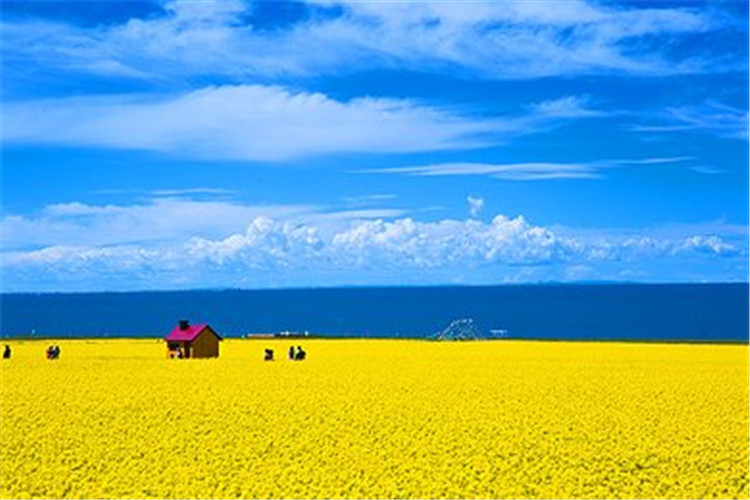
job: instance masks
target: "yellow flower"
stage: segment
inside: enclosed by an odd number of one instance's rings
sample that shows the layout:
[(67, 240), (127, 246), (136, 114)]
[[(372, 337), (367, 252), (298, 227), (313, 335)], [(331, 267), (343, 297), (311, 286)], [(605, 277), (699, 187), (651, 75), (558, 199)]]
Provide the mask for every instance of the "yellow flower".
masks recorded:
[(727, 498), (748, 497), (748, 347), (744, 345), (692, 345), (497, 341), (448, 343), (390, 340), (306, 340), (307, 361), (263, 363), (263, 348), (284, 352), (289, 346), (284, 341), (226, 340), (218, 360), (165, 360), (163, 343), (148, 340), (60, 341), (64, 355), (54, 363), (44, 359), (45, 342), (10, 342), (15, 356), (0, 363), (0, 498), (278, 498), (490, 498), (523, 497)]

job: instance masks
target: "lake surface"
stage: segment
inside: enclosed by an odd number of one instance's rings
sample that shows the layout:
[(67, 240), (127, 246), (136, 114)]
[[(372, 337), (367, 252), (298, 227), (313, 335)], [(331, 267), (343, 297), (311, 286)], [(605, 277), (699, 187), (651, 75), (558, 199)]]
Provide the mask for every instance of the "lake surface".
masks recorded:
[(681, 284), (675, 285), (597, 284), (593, 285), (538, 285), (471, 287), (407, 287), (153, 292), (45, 294), (0, 294), (0, 335), (7, 337), (160, 337), (166, 335), (179, 319), (186, 318), (195, 323), (208, 321), (219, 334), (230, 337), (253, 333), (272, 333), (287, 330), (330, 336), (383, 337), (428, 337), (443, 329), (455, 318), (472, 318), (482, 334), (503, 331), (508, 338), (602, 339), (693, 341), (748, 341), (748, 284)]

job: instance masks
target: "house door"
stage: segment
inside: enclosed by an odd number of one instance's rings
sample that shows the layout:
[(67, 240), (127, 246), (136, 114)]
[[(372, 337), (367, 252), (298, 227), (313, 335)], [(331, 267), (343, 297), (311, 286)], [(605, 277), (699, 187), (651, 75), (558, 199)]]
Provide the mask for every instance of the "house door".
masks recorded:
[(184, 357), (186, 358), (190, 358), (192, 353), (191, 352), (191, 345), (189, 344), (184, 344)]

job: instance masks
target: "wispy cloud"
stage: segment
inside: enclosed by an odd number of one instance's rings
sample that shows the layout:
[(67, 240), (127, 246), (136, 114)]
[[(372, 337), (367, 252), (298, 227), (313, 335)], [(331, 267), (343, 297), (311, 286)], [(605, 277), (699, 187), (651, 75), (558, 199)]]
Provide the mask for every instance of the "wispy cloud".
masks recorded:
[(269, 34), (255, 25), (251, 3), (223, 0), (198, 2), (184, 1), (165, 1), (164, 14), (113, 25), (86, 27), (35, 21), (4, 20), (3, 29), (7, 62), (23, 60), (46, 68), (131, 78), (152, 79), (210, 76), (228, 79), (252, 75), (272, 78), (291, 75), (328, 74), (372, 68), (398, 67), (432, 72), (467, 72), (487, 78), (517, 79), (590, 74), (658, 75), (717, 71), (736, 68), (746, 61), (725, 61), (726, 56), (712, 51), (710, 45), (691, 51), (691, 56), (678, 56), (667, 48), (690, 35), (731, 29), (732, 25), (708, 10), (640, 6), (636, 8), (572, 0), (551, 7), (545, 2), (512, 1), (471, 3), (471, 8), (456, 2), (364, 2), (356, 1), (308, 2), (309, 17)]
[(476, 218), (480, 214), (484, 207), (485, 202), (483, 198), (479, 197), (469, 196), (468, 195), (467, 200), (470, 215)]
[(49, 205), (35, 213), (26, 216), (7, 214), (0, 219), (0, 228), (3, 235), (3, 250), (9, 250), (77, 245), (92, 247), (104, 247), (136, 244), (149, 246), (175, 243), (190, 237), (221, 238), (245, 229), (249, 221), (259, 218), (293, 221), (297, 224), (312, 224), (325, 233), (334, 231), (355, 220), (402, 217), (406, 210), (386, 206), (377, 208), (353, 207), (346, 205), (342, 207), (307, 204), (249, 204), (238, 201), (193, 199), (174, 194), (184, 194), (184, 190), (164, 190), (171, 194), (166, 197), (156, 196), (150, 200), (133, 204), (93, 204), (74, 202)]
[(689, 157), (672, 157), (670, 158), (654, 158), (627, 160), (604, 160), (592, 162), (574, 163), (560, 163), (538, 162), (503, 164), (469, 163), (452, 163), (388, 168), (356, 170), (353, 172), (377, 174), (398, 174), (416, 176), (488, 176), (500, 179), (518, 181), (531, 181), (557, 179), (592, 179), (602, 177), (601, 171), (617, 167), (644, 165), (654, 165), (681, 162), (693, 159)]
[(697, 105), (668, 108), (661, 112), (652, 115), (650, 120), (652, 123), (633, 126), (633, 130), (643, 132), (671, 133), (682, 132), (697, 132), (706, 133), (726, 138), (745, 140), (750, 139), (748, 130), (749, 116), (746, 108), (742, 109), (730, 106), (714, 101), (707, 101)]
[[(595, 166), (583, 164), (543, 163), (492, 164), (471, 163), (449, 163), (443, 164), (409, 167), (402, 167), (382, 169), (376, 173), (397, 173), (418, 176), (455, 176), (476, 175), (489, 176), (500, 179), (521, 181), (534, 180), (594, 178), (600, 177)], [(372, 169), (366, 172), (375, 173)]]
[(249, 205), (224, 201), (200, 201), (176, 198), (157, 198), (147, 202), (128, 205), (97, 205), (75, 202), (49, 205), (38, 213), (24, 216), (5, 214), (0, 221), (3, 237), (3, 250), (21, 248), (66, 245), (104, 246), (140, 243), (172, 242), (198, 233), (209, 237), (221, 237), (243, 228), (249, 220), (260, 216), (283, 217), (297, 216), (321, 211), (321, 207), (310, 205)]
[(522, 112), (510, 116), (479, 117), (403, 99), (367, 98), (339, 101), (318, 93), (293, 92), (276, 86), (241, 85), (237, 86), (210, 87), (176, 96), (95, 96), (5, 103), (3, 117), (3, 141), (10, 143), (46, 144), (151, 150), (177, 155), (211, 159), (260, 160), (282, 160), (318, 154), (356, 152), (396, 153), (476, 148), (498, 143), (513, 137), (541, 132), (572, 119), (598, 116), (597, 112), (586, 107), (583, 100), (569, 97), (537, 104)]
[(388, 193), (390, 194), (376, 194), (353, 196), (347, 196), (342, 199), (348, 207), (362, 207), (380, 204), (384, 202), (388, 202), (397, 198), (397, 195)]
[(703, 165), (698, 165), (690, 168), (695, 172), (702, 174), (713, 175), (720, 174), (724, 172), (723, 170), (714, 167)]
[(228, 195), (234, 193), (234, 191), (229, 189), (219, 188), (201, 187), (197, 188), (167, 189), (162, 189), (152, 190), (149, 192), (152, 196), (163, 197), (188, 196), (199, 195)]

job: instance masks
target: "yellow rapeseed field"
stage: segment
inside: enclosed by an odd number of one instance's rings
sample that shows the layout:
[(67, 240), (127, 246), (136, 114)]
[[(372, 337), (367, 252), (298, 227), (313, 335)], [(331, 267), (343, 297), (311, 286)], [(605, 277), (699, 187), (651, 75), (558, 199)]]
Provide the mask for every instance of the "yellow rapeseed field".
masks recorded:
[[(13, 357), (0, 363), (0, 494), (3, 498), (136, 497), (230, 498), (243, 497), (384, 498), (631, 497), (748, 497), (748, 347), (744, 345), (691, 345), (501, 341), (450, 343), (386, 340), (302, 340), (308, 359), (302, 363), (284, 359), (291, 341), (231, 340), (222, 342), (220, 358), (208, 360), (167, 360), (163, 341), (149, 340), (58, 341), (63, 353), (57, 362), (43, 359), (48, 342), (12, 341)], [(263, 348), (276, 349), (277, 361), (263, 363)]]

